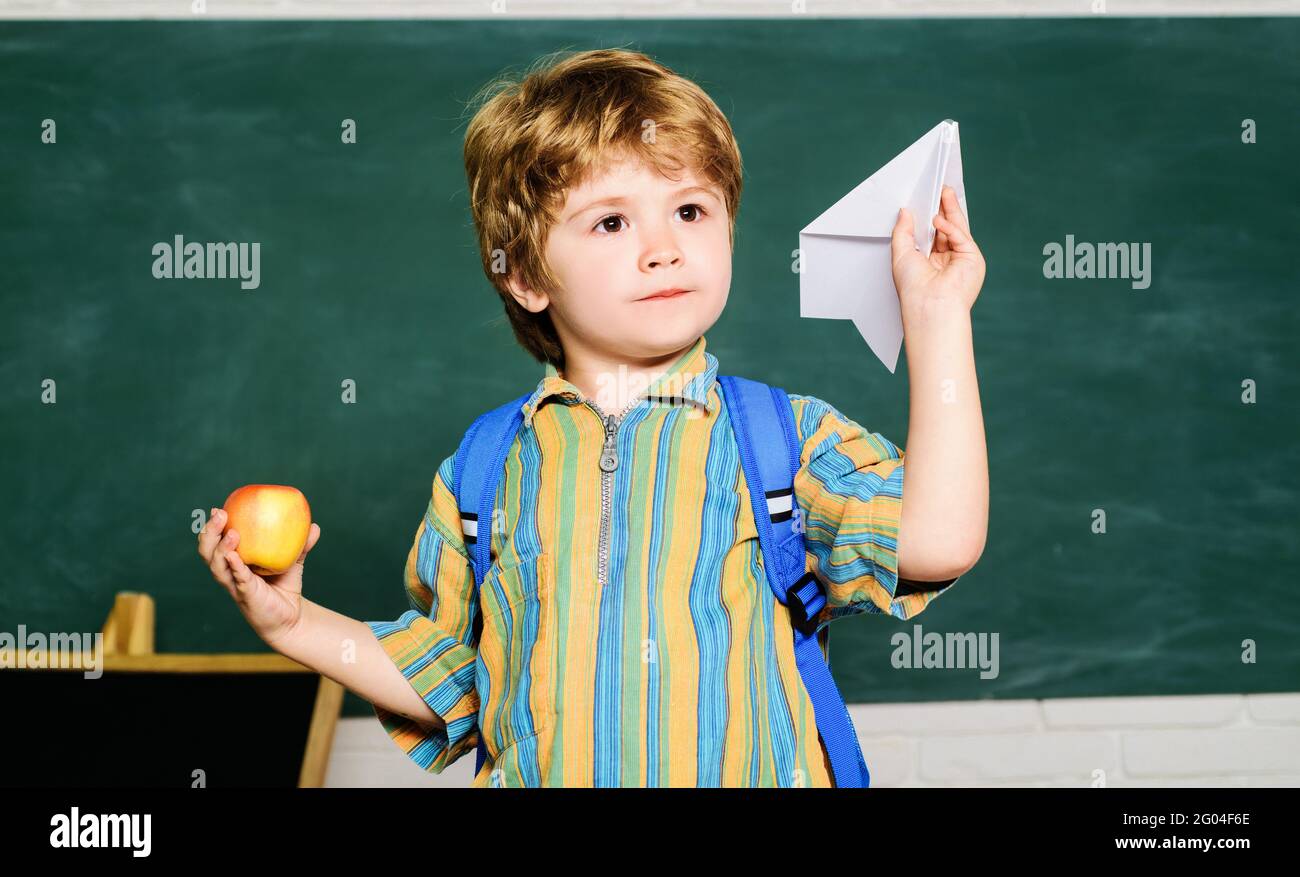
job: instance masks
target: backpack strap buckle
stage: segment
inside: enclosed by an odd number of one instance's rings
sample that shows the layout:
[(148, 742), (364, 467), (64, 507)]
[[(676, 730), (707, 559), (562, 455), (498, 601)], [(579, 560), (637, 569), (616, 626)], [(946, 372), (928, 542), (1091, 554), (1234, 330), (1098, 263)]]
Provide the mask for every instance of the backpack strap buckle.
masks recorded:
[(816, 618), (826, 603), (825, 595), (813, 572), (807, 572), (786, 589), (786, 605), (790, 613), (792, 625), (806, 636), (812, 636), (816, 631)]

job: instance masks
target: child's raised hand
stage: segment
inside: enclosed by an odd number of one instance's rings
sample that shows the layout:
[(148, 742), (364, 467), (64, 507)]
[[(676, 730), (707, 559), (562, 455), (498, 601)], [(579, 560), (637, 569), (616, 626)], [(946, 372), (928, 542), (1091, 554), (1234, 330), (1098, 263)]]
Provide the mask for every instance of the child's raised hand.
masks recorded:
[(924, 257), (916, 247), (910, 210), (901, 209), (891, 236), (891, 257), (893, 274), (903, 313), (936, 300), (955, 301), (969, 308), (975, 303), (985, 277), (985, 259), (970, 234), (969, 223), (958, 202), (955, 190), (949, 186), (943, 186), (940, 211), (933, 219), (937, 235), (929, 257)]
[(304, 549), (294, 564), (283, 573), (265, 578), (251, 571), (236, 551), (239, 541), (238, 532), (232, 529), (222, 533), (227, 517), (224, 509), (216, 508), (212, 513), (207, 524), (199, 534), (198, 552), (207, 564), (214, 578), (226, 589), (249, 624), (262, 639), (274, 648), (277, 641), (294, 630), (301, 617), (302, 574), (305, 558), (319, 539), (320, 526), (313, 522)]

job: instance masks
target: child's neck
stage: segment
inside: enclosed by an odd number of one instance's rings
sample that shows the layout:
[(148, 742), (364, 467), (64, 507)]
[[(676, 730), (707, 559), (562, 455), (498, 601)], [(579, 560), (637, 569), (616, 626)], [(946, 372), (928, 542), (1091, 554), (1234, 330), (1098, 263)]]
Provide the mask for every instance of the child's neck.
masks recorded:
[(651, 383), (674, 364), (696, 341), (682, 348), (662, 356), (640, 359), (605, 355), (595, 352), (566, 351), (565, 366), (560, 372), (560, 376), (578, 388), (585, 399), (591, 400), (607, 415), (620, 415), (637, 399), (644, 395)]

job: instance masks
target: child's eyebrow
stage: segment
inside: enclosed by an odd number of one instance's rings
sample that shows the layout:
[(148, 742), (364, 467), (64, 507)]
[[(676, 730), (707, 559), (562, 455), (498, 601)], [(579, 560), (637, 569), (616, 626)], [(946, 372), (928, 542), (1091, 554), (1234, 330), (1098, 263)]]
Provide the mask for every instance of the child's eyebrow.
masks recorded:
[[(570, 221), (597, 207), (616, 206), (627, 203), (629, 199), (625, 196), (614, 196), (597, 199), (572, 212), (566, 221)], [(691, 185), (683, 188), (673, 193), (671, 198), (678, 198), (688, 194), (699, 192), (717, 198), (716, 193), (711, 189), (701, 185)]]

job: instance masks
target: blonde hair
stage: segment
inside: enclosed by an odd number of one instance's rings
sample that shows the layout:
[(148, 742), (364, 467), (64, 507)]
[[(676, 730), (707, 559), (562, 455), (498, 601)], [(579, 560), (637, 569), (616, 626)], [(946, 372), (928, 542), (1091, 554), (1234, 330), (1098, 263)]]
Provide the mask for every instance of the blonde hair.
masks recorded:
[(620, 48), (544, 55), (521, 80), (501, 75), (482, 88), (469, 105), (480, 104), (465, 132), (464, 157), (470, 201), (484, 272), (502, 299), (517, 340), (536, 360), (563, 368), (563, 352), (548, 309), (533, 314), (512, 297), (505, 279), (510, 272), (531, 289), (551, 292), (559, 287), (544, 258), (546, 241), (561, 212), (567, 192), (613, 160), (636, 157), (668, 177), (689, 167), (719, 189), (727, 210), (732, 244), (742, 185), (742, 159), (729, 122), (714, 102), (698, 85), (643, 54)]

